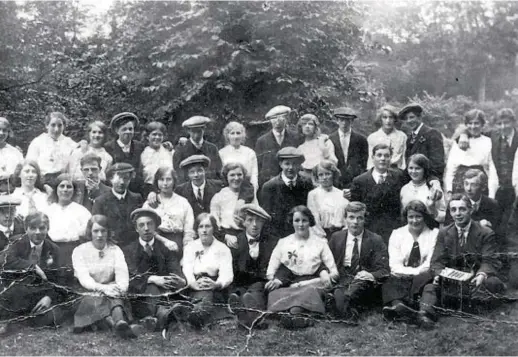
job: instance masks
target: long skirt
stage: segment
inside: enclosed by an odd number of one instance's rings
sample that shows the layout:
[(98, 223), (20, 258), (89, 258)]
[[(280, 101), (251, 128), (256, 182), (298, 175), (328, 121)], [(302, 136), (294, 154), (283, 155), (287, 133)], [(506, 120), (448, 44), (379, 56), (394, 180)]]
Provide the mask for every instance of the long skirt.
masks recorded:
[[(466, 166), (462, 165), (457, 168), (457, 169), (453, 179), (452, 186), (452, 192), (453, 194), (458, 193), (463, 193), (464, 191), (464, 181), (463, 177), (466, 172), (471, 169), (478, 169), (487, 174), (483, 168), (484, 167), (480, 165)], [(487, 184), (483, 187), (482, 188), (482, 192), (484, 195), (488, 195), (488, 188)]]
[(311, 312), (325, 314), (325, 304), (323, 300), (323, 289), (313, 286), (304, 286), (300, 287), (289, 287), (276, 289), (268, 294), (268, 310), (274, 312), (280, 312), (287, 311), (294, 307), (299, 307)]
[(74, 316), (74, 327), (83, 328), (102, 321), (111, 315), (112, 310), (116, 307), (121, 307), (123, 310), (126, 317), (129, 321), (133, 320), (129, 303), (119, 298), (114, 298), (91, 294), (93, 295), (83, 295), (80, 301)]

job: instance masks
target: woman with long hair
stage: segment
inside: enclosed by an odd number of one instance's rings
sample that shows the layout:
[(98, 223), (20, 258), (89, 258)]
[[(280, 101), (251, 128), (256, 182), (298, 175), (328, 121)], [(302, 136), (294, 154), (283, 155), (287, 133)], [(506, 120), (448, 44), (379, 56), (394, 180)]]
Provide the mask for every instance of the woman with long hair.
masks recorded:
[(14, 176), (15, 176), (15, 181), (19, 181), (18, 186), (11, 195), (21, 200), (21, 204), (17, 208), (17, 215), (24, 218), (30, 213), (41, 212), (45, 211), (48, 205), (48, 195), (43, 190), (41, 171), (37, 162), (30, 160), (26, 160), (17, 166)]

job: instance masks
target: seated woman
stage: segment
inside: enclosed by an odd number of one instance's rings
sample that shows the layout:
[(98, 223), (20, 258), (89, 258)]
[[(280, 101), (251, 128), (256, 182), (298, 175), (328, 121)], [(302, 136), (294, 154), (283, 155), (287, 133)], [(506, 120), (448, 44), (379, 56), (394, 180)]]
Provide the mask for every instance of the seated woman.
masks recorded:
[(106, 169), (111, 166), (113, 162), (113, 158), (106, 150), (103, 146), (108, 137), (108, 129), (107, 125), (100, 121), (94, 121), (88, 125), (88, 144), (85, 148), (80, 147), (73, 150), (68, 161), (67, 171), (71, 175), (73, 180), (84, 181), (85, 179), (81, 168), (80, 161), (83, 156), (87, 154), (95, 154), (101, 159), (99, 177), (102, 182), (106, 181)]
[(416, 322), (418, 311), (413, 309), (419, 307), (418, 301), (425, 285), (434, 278), (430, 273), (430, 265), (438, 234), (438, 228), (432, 228), (434, 220), (424, 203), (419, 200), (412, 200), (405, 206), (403, 216), (407, 224), (393, 231), (390, 237), (388, 246), (390, 270), (391, 274), (389, 278), (382, 286), (384, 308), (383, 313), (387, 319), (404, 319)]
[(298, 126), (299, 135), (304, 138), (304, 142), (297, 148), (303, 153), (305, 160), (302, 164), (301, 171), (307, 178), (311, 178), (311, 170), (322, 160), (326, 159), (331, 161), (337, 165), (338, 160), (335, 154), (335, 149), (333, 144), (326, 134), (320, 134), (320, 123), (317, 117), (312, 114), (305, 114), (299, 119)]
[(153, 188), (153, 184), (156, 172), (161, 167), (166, 167), (173, 168), (172, 159), (174, 153), (162, 146), (163, 141), (167, 131), (165, 125), (159, 122), (153, 121), (146, 125), (147, 141), (148, 145), (144, 149), (140, 157), (140, 169), (144, 182), (143, 193), (142, 191), (143, 197), (147, 197)]
[(315, 220), (312, 213), (307, 207), (301, 205), (293, 208), (287, 218), (293, 225), (295, 233), (279, 240), (272, 253), (268, 267), (266, 276), (269, 281), (264, 288), (269, 291), (268, 300), (268, 310), (274, 312), (282, 312), (287, 311), (294, 316), (282, 315), (281, 322), (283, 326), (289, 328), (300, 328), (312, 326), (313, 320), (295, 315), (306, 313), (325, 313), (325, 305), (323, 299), (324, 288), (331, 288), (332, 280), (338, 278), (338, 271), (331, 251), (326, 240), (311, 233), (310, 227), (315, 225)]
[(435, 219), (437, 223), (433, 226), (438, 227), (438, 223), (442, 223), (445, 221), (446, 211), (446, 205), (444, 195), (436, 193), (437, 188), (429, 183), (429, 181), (432, 177), (430, 175), (430, 164), (428, 158), (422, 154), (414, 154), (409, 159), (407, 172), (412, 180), (404, 186), (402, 188), (400, 192), (401, 207), (406, 207), (409, 202), (415, 200), (419, 200), (424, 203), (427, 208), (428, 213)]
[(19, 187), (16, 188), (12, 194), (15, 198), (21, 199), (21, 203), (17, 210), (17, 215), (23, 218), (27, 217), (31, 213), (45, 211), (48, 206), (48, 197), (46, 193), (42, 191), (41, 172), (39, 166), (35, 161), (26, 160), (21, 164), (17, 166), (15, 173), (15, 177), (16, 181), (19, 181)]
[(60, 249), (62, 260), (59, 264), (64, 267), (72, 267), (72, 262), (71, 258), (73, 250), (80, 244), (80, 240), (85, 236), (88, 221), (91, 217), (91, 213), (83, 206), (73, 201), (73, 199), (76, 189), (75, 185), (70, 176), (66, 174), (60, 174), (54, 181), (52, 187), (53, 191), (51, 197), (52, 203), (44, 211), (49, 218), (50, 225), (48, 234), (52, 241), (57, 244)]
[[(369, 147), (369, 153), (371, 153), (374, 147), (379, 144), (385, 144), (392, 148), (391, 167), (403, 170), (406, 168), (405, 155), (407, 139), (407, 135), (402, 131), (397, 129), (395, 125), (398, 117), (397, 109), (389, 105), (386, 105), (379, 110), (376, 119), (376, 123), (380, 128), (375, 132), (369, 135), (367, 139)], [(367, 169), (373, 168), (374, 164), (371, 154), (369, 156), (367, 164)]]
[(323, 238), (329, 239), (332, 233), (342, 229), (346, 226), (345, 215), (345, 209), (349, 202), (344, 196), (342, 191), (334, 186), (338, 181), (340, 176), (340, 172), (335, 164), (328, 160), (322, 160), (318, 165), (313, 168), (312, 173), (314, 182), (318, 183), (317, 187), (308, 193), (307, 206), (311, 211), (315, 218), (316, 223), (314, 227), (315, 233)]
[(188, 284), (190, 297), (199, 301), (192, 308), (185, 305), (176, 305), (173, 309), (174, 315), (180, 320), (185, 320), (195, 327), (200, 328), (210, 320), (213, 302), (226, 303), (228, 298), (228, 288), (233, 280), (232, 255), (230, 249), (223, 243), (215, 239), (214, 235), (218, 228), (215, 218), (207, 213), (202, 213), (196, 219), (194, 227), (199, 239), (194, 240), (185, 248), (183, 260), (183, 272)]
[(110, 240), (112, 234), (107, 217), (102, 215), (94, 215), (88, 222), (86, 236), (89, 241), (80, 245), (73, 251), (72, 258), (74, 274), (82, 288), (83, 292), (89, 292), (80, 296), (80, 301), (74, 316), (74, 332), (79, 333), (89, 328), (95, 329), (107, 326), (113, 328), (118, 335), (124, 338), (136, 337), (128, 322), (132, 318), (128, 303), (121, 298), (127, 292), (129, 284), (129, 277), (128, 268), (122, 250)]
[(153, 185), (158, 191), (156, 198), (156, 208), (152, 208), (147, 200), (142, 207), (153, 209), (160, 217), (162, 221), (158, 229), (160, 235), (176, 243), (178, 252), (181, 258), (185, 246), (195, 239), (195, 234), (193, 229), (194, 221), (193, 210), (187, 199), (174, 192), (177, 182), (177, 177), (172, 167), (167, 166), (165, 167), (160, 167), (155, 174)]
[(222, 231), (222, 237), (229, 247), (233, 248), (237, 248), (237, 234), (243, 230), (239, 221), (239, 212), (242, 206), (247, 203), (253, 203), (257, 204), (257, 200), (251, 186), (246, 184), (248, 181), (246, 180), (247, 172), (242, 164), (230, 162), (224, 165), (222, 171), (222, 175), (226, 186), (213, 196), (210, 205), (210, 213), (216, 219), (218, 226)]
[(253, 185), (256, 193), (258, 189), (258, 164), (255, 151), (244, 145), (246, 137), (246, 131), (245, 126), (237, 122), (229, 122), (225, 127), (223, 132), (226, 144), (226, 146), (218, 151), (223, 165), (230, 162), (238, 162), (242, 164), (248, 173), (248, 178), (252, 185)]
[(0, 157), (2, 158), (2, 162), (0, 165), (0, 181), (7, 180), (11, 178), (14, 174), (17, 166), (23, 162), (23, 156), (22, 152), (8, 143), (7, 140), (13, 137), (13, 133), (10, 122), (4, 117), (0, 117)]
[(459, 146), (459, 143), (453, 142), (448, 158), (444, 175), (444, 181), (445, 191), (449, 194), (461, 193), (464, 191), (463, 182), (463, 176), (466, 171), (471, 168), (476, 168), (482, 170), (488, 177), (488, 187), (484, 188), (484, 194), (488, 193), (489, 197), (494, 199), (498, 188), (499, 182), (498, 175), (492, 157), (492, 143), (491, 138), (481, 134), (486, 121), (484, 112), (475, 108), (466, 113), (464, 119), (469, 140), (469, 147), (464, 150)]
[(53, 180), (60, 174), (66, 172), (68, 161), (72, 152), (78, 145), (71, 139), (63, 134), (66, 125), (67, 119), (61, 112), (51, 112), (45, 118), (46, 132), (33, 139), (28, 148), (26, 160), (32, 160), (37, 162), (41, 170), (43, 184), (51, 184)]

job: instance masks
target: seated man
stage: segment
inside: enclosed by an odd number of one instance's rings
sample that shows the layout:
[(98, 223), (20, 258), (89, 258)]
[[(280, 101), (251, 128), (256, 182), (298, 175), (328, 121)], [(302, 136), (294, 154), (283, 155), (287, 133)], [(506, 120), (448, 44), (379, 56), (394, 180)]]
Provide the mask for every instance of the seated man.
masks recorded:
[(378, 235), (365, 229), (365, 217), (367, 210), (366, 205), (360, 202), (350, 202), (346, 208), (346, 220), (348, 229), (337, 232), (332, 235), (329, 242), (329, 246), (333, 254), (339, 273), (339, 280), (334, 292), (337, 315), (355, 319), (358, 315), (356, 309), (374, 292), (375, 288), (389, 276), (389, 264), (387, 248), (382, 238)]
[(25, 231), (23, 224), (20, 219), (16, 217), (16, 207), (21, 204), (21, 200), (20, 200), (9, 195), (0, 195), (0, 252), (7, 248), (10, 242), (12, 237), (18, 235), (23, 234)]
[[(4, 321), (31, 314), (38, 315), (33, 321), (39, 325), (48, 325), (54, 322), (54, 311), (48, 309), (55, 304), (61, 295), (54, 285), (59, 283), (59, 270), (57, 264), (59, 260), (59, 249), (50, 239), (47, 234), (49, 227), (49, 219), (45, 214), (38, 212), (28, 215), (25, 219), (26, 234), (12, 238), (11, 241), (16, 242), (7, 248), (7, 256), (2, 268), (2, 282), (5, 287), (10, 287), (0, 294), (0, 320)], [(9, 324), (0, 327), (0, 335), (8, 332)]]
[[(245, 231), (238, 234), (238, 245), (237, 249), (231, 248), (233, 260), (234, 281), (232, 287), (233, 292), (229, 298), (229, 303), (234, 306), (242, 305), (246, 308), (266, 311), (266, 303), (264, 287), (267, 281), (266, 276), (266, 272), (271, 255), (274, 248), (277, 243), (278, 239), (274, 237), (268, 237), (263, 230), (263, 226), (272, 219), (266, 211), (256, 204), (244, 204), (241, 209), (241, 214), (244, 219), (243, 226), (245, 227)], [(239, 321), (249, 328), (260, 315), (257, 312), (248, 311), (244, 312), (238, 312)]]
[(110, 188), (101, 182), (99, 175), (101, 171), (101, 158), (95, 154), (90, 153), (83, 156), (80, 160), (80, 165), (84, 180), (75, 182), (77, 186), (75, 194), (74, 201), (82, 205), (91, 212), (93, 207), (93, 203), (96, 198), (106, 193), (110, 192)]
[[(423, 328), (433, 328), (436, 316), (434, 307), (442, 300), (446, 304), (453, 302), (460, 302), (462, 307), (463, 301), (467, 299), (473, 301), (479, 300), (483, 298), (487, 300), (490, 295), (503, 293), (505, 286), (496, 274), (500, 265), (494, 254), (498, 251), (494, 232), (490, 229), (473, 220), (471, 215), (472, 209), (472, 202), (465, 194), (454, 194), (449, 203), (449, 210), (454, 220), (453, 224), (440, 229), (431, 262), (431, 271), (434, 277), (433, 283), (425, 285), (420, 303), (419, 322)], [(454, 280), (450, 277), (440, 277), (441, 272), (446, 268), (450, 268), (470, 274), (469, 287), (461, 281)]]
[(161, 300), (160, 295), (178, 290), (186, 285), (180, 266), (180, 259), (177, 253), (168, 249), (165, 245), (156, 238), (156, 229), (161, 223), (161, 217), (152, 210), (144, 208), (138, 208), (131, 213), (130, 218), (134, 225), (139, 237), (137, 240), (125, 247), (124, 251), (130, 276), (130, 280), (128, 292), (132, 294), (141, 294), (152, 295), (148, 297), (139, 297), (131, 299), (133, 312), (136, 318), (141, 318), (147, 327), (153, 330), (157, 328), (162, 329), (167, 320), (171, 307), (160, 304)]

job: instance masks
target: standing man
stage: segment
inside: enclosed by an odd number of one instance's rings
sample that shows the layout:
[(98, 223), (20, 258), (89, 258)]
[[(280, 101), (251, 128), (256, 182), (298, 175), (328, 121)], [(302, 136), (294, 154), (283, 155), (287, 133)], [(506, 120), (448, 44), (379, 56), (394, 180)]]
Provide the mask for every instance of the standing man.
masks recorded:
[(99, 175), (101, 168), (101, 158), (92, 152), (83, 156), (80, 160), (80, 165), (84, 180), (74, 182), (77, 188), (75, 194), (74, 201), (82, 205), (91, 212), (93, 207), (93, 203), (96, 198), (110, 191), (110, 188), (101, 182)]
[[(184, 145), (178, 145), (173, 156), (173, 166), (176, 171), (178, 171), (182, 161), (193, 155), (203, 155), (209, 158), (210, 162), (206, 172), (206, 177), (210, 179), (219, 178), (221, 174), (222, 164), (219, 154), (218, 148), (213, 144), (204, 139), (204, 133), (206, 125), (212, 121), (208, 118), (203, 116), (194, 116), (182, 122), (182, 127), (188, 131), (190, 138)], [(187, 177), (178, 177), (182, 183), (187, 181)]]
[(445, 166), (445, 156), (442, 135), (436, 130), (425, 125), (422, 120), (422, 115), (423, 109), (418, 103), (410, 103), (401, 110), (398, 115), (404, 126), (406, 127), (408, 136), (405, 155), (408, 163), (408, 158), (414, 154), (419, 153), (425, 155), (430, 161), (431, 174), (442, 180)]
[(335, 154), (338, 160), (337, 166), (341, 173), (339, 189), (349, 188), (352, 182), (353, 178), (365, 172), (369, 155), (368, 148), (368, 143), (366, 138), (352, 129), (352, 124), (357, 115), (351, 108), (343, 107), (334, 110), (333, 116), (340, 128), (337, 131), (330, 135), (330, 139), (335, 148)]
[(372, 169), (354, 178), (351, 187), (351, 200), (363, 202), (366, 205), (369, 216), (366, 222), (366, 228), (381, 236), (387, 245), (392, 230), (400, 226), (401, 205), (400, 196), (400, 191), (405, 182), (402, 170), (389, 168), (391, 160), (392, 150), (387, 144), (379, 144), (373, 147), (372, 158), (374, 166)]
[(299, 140), (296, 134), (287, 130), (287, 122), (292, 109), (284, 105), (280, 105), (269, 110), (265, 116), (266, 120), (270, 121), (272, 125), (272, 130), (258, 138), (256, 143), (255, 150), (257, 156), (259, 177), (259, 187), (279, 173), (279, 168), (276, 156), (279, 150), (286, 147), (297, 147), (299, 144)]
[(350, 202), (346, 208), (346, 214), (347, 230), (336, 232), (330, 237), (329, 246), (336, 262), (339, 275), (338, 285), (334, 291), (335, 302), (338, 315), (353, 318), (357, 317), (356, 308), (372, 295), (376, 287), (380, 288), (382, 283), (390, 274), (388, 254), (387, 247), (380, 236), (365, 229), (365, 218), (367, 211), (366, 205), (360, 202)]
[(282, 170), (280, 174), (274, 177), (264, 184), (259, 195), (259, 203), (272, 218), (271, 225), (271, 231), (274, 236), (284, 238), (293, 232), (293, 223), (285, 221), (288, 214), (293, 207), (300, 205), (306, 205), (309, 191), (313, 189), (313, 185), (310, 179), (298, 175), (302, 163), (305, 160), (303, 154), (297, 149), (293, 147), (285, 147), (277, 153), (278, 164)]
[(151, 330), (163, 328), (173, 307), (158, 304), (163, 300), (161, 295), (177, 291), (186, 285), (180, 265), (180, 257), (177, 251), (172, 251), (156, 238), (156, 229), (161, 223), (161, 217), (151, 209), (139, 208), (131, 213), (130, 217), (139, 238), (127, 246), (124, 252), (130, 276), (130, 280), (128, 292), (132, 294), (145, 294), (145, 297), (136, 297), (131, 299), (132, 310), (136, 316)]

